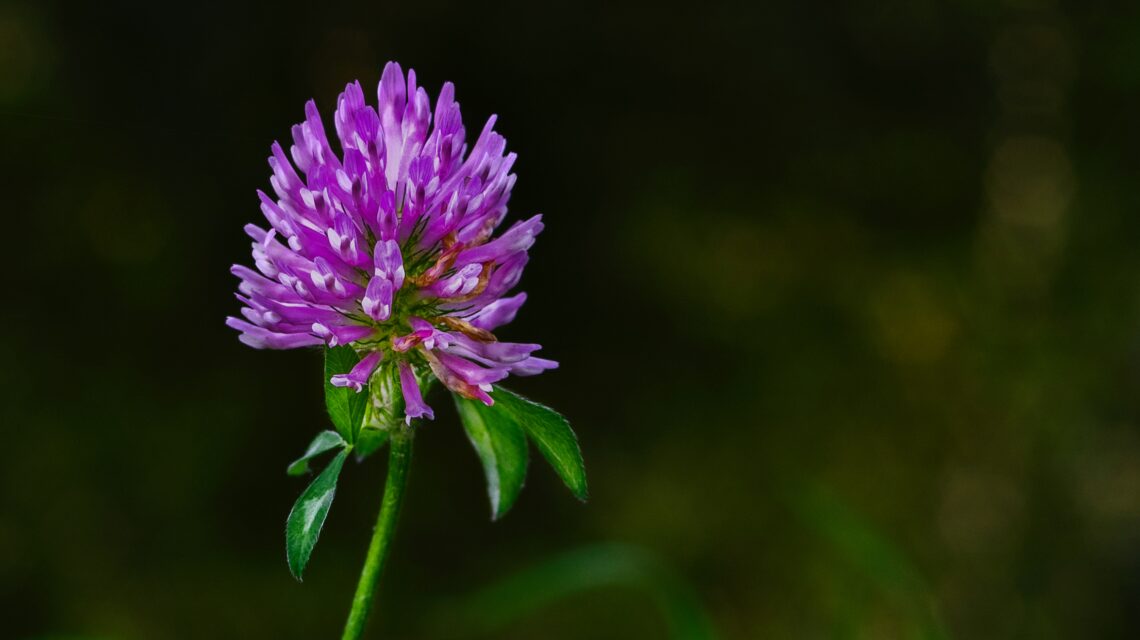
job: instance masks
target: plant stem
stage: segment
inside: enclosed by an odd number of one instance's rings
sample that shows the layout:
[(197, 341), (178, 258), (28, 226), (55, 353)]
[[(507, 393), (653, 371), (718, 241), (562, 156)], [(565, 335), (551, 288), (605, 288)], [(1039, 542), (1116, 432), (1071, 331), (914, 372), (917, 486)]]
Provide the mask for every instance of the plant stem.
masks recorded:
[(342, 640), (356, 640), (361, 637), (371, 608), (378, 581), (383, 569), (398, 517), (407, 481), (412, 453), (413, 431), (401, 425), (392, 431), (389, 444), (390, 450), (388, 469), (382, 504), (342, 638)]

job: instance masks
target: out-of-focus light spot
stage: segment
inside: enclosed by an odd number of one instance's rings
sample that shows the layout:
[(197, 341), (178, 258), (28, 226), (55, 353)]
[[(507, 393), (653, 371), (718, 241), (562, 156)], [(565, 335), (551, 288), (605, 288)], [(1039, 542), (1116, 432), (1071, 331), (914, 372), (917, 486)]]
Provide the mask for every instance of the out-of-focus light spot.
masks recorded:
[(957, 331), (958, 324), (943, 302), (933, 282), (920, 274), (911, 272), (900, 272), (889, 275), (869, 298), (869, 312), (876, 340), (884, 357), (901, 364), (921, 364), (935, 362), (943, 356)]
[(1112, 434), (1096, 444), (1080, 458), (1076, 471), (1078, 482), (1078, 496), (1084, 507), (1095, 517), (1112, 520), (1129, 520), (1140, 523), (1140, 441), (1130, 431), (1125, 434)]
[(1060, 143), (1054, 139), (1041, 136), (1008, 137), (995, 150), (986, 173), (986, 196), (995, 213), (1002, 221), (1019, 226), (1047, 229), (1056, 228), (1072, 198), (1074, 187), (1073, 171), (1068, 157)]
[(983, 551), (999, 550), (1013, 542), (1017, 526), (1024, 510), (1024, 497), (1020, 489), (1007, 477), (974, 469), (957, 468), (950, 471), (946, 478), (938, 514), (939, 532), (949, 548), (958, 553), (971, 554)]
[(1042, 136), (1020, 136), (1004, 139), (995, 150), (985, 176), (988, 216), (980, 230), (979, 259), (983, 269), (995, 282), (1028, 292), (1040, 291), (1051, 279), (1066, 236), (1064, 217), (1075, 191), (1075, 182), (1071, 165), (1063, 147), (1054, 139)]
[(985, 277), (1002, 288), (1037, 296), (1052, 279), (1066, 239), (1065, 216), (1077, 187), (1071, 162), (1060, 137), (1067, 121), (1065, 107), (1075, 72), (1072, 53), (1073, 46), (1063, 18), (1047, 3), (1017, 3), (1020, 18), (996, 34), (991, 50), (991, 66), (997, 99), (1001, 109), (997, 139), (983, 179), (987, 213), (979, 231), (978, 260)]

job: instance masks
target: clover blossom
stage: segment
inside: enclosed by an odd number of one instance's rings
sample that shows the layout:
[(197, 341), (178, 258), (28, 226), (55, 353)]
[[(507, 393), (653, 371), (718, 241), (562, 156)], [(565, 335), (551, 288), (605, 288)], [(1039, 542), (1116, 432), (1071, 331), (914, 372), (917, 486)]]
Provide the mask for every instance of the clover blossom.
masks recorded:
[(234, 264), (243, 318), (226, 318), (243, 343), (256, 348), (281, 349), (324, 346), (325, 404), (334, 429), (318, 432), (302, 456), (287, 467), (288, 475), (305, 475), (316, 458), (335, 453), (297, 499), (285, 522), (286, 558), (291, 573), (300, 581), (327, 518), (344, 464), (351, 452), (359, 462), (386, 446), (388, 458), (384, 495), (341, 639), (362, 638), (408, 482), (416, 419), (434, 419), (434, 410), (424, 402), (425, 387), (438, 380), (451, 391), (461, 424), (483, 467), (493, 519), (503, 517), (515, 502), (524, 484), (531, 443), (576, 497), (585, 501), (587, 490), (584, 464), (576, 437), (565, 416), (498, 385), (508, 375), (535, 375), (558, 364), (534, 355), (540, 345), (498, 341), (493, 331), (512, 321), (526, 300), (526, 293), (510, 293), (519, 281), (536, 237), (543, 229), (541, 215), (517, 222), (498, 234), (516, 176), (510, 172), (515, 160), (490, 118), (469, 148), (453, 86), (445, 83), (433, 109), (414, 72), (388, 62), (378, 87), (376, 108), (367, 104), (359, 81), (350, 83), (339, 96), (333, 118), (336, 152), (313, 101), (306, 103), (305, 121), (294, 126), (289, 155), (275, 142), (269, 160), (273, 197), (258, 191), (268, 228), (247, 224), (255, 268)]
[[(469, 151), (453, 84), (445, 82), (432, 111), (427, 91), (417, 85), (415, 72), (389, 62), (382, 73), (376, 107), (367, 104), (359, 81), (348, 84), (338, 99), (333, 121), (339, 153), (334, 150), (314, 101), (306, 103), (304, 121), (294, 126), (289, 157), (278, 142), (272, 145), (270, 182), (276, 198), (258, 191), (268, 229), (251, 224), (244, 229), (252, 239), (255, 269), (234, 264), (244, 319), (228, 317), (227, 325), (241, 332), (240, 341), (255, 348), (284, 349), (322, 345), (350, 345), (361, 359), (349, 372), (332, 376), (331, 384), (371, 393), (378, 399), (372, 419), (378, 422), (386, 406), (402, 405), (405, 421), (435, 417), (420, 388), (434, 377), (456, 394), (492, 405), (492, 385), (511, 375), (535, 375), (558, 364), (533, 355), (540, 345), (498, 342), (492, 331), (514, 319), (527, 294), (508, 295), (518, 282), (528, 259), (527, 252), (543, 227), (540, 214), (516, 223), (497, 236), (516, 177), (511, 171), (517, 155), (505, 152), (506, 140), (492, 129), (497, 118), (491, 115)], [(388, 397), (387, 390), (399, 388), (399, 398)]]

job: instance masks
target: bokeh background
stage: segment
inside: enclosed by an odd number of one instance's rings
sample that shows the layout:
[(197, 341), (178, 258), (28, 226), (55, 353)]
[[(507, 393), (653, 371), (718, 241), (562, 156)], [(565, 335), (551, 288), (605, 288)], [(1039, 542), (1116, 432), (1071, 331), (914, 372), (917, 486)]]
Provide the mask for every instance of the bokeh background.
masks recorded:
[(1113, 638), (1140, 634), (1140, 10), (1038, 0), (707, 4), (278, 2), (259, 7), (228, 3), (64, 3), (45, 1), (0, 4), (0, 198), (5, 226), (0, 401), (0, 636), (15, 638), (318, 638), (338, 636), (382, 492), (383, 458), (348, 467), (304, 584), (291, 579), (284, 563), (283, 519), (306, 481), (285, 477), (285, 467), (324, 425), (318, 352), (253, 352), (221, 323), (238, 309), (229, 264), (249, 259), (242, 224), (259, 217), (255, 189), (268, 186), (268, 144), (285, 137), (310, 96), (328, 113), (347, 80), (373, 86), (386, 59), (414, 67), (433, 96), (445, 79), (455, 81), (469, 130), (493, 112), (518, 159), (513, 215), (547, 215), (522, 286), (532, 298), (505, 338), (541, 342), (562, 368), (514, 387), (563, 411), (577, 428), (588, 465), (592, 500), (579, 505), (537, 457), (521, 500), (503, 522), (491, 524), (480, 468), (444, 395), (431, 397), (439, 419), (422, 427), (406, 510), (371, 629), (372, 637), (662, 638), (672, 619), (704, 615), (721, 638)]

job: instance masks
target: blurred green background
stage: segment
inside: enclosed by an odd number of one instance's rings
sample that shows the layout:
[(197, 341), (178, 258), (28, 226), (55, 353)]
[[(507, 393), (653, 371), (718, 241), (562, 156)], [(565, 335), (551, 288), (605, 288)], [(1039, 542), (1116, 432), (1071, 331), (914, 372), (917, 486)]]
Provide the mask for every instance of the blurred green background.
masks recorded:
[(580, 506), (537, 458), (520, 501), (504, 522), (490, 523), (480, 467), (445, 396), (432, 396), (438, 419), (421, 427), (408, 501), (371, 629), (373, 637), (662, 638), (678, 600), (654, 591), (664, 581), (700, 604), (722, 638), (1108, 638), (1140, 635), (1140, 57), (1140, 9), (1039, 1), (675, 4), (280, 2), (264, 5), (8, 2), (0, 5), (0, 169), (5, 231), (0, 389), (4, 447), (0, 476), (0, 636), (16, 638), (324, 638), (339, 634), (382, 491), (383, 461), (349, 466), (303, 585), (292, 580), (284, 562), (283, 519), (305, 483), (283, 473), (324, 422), (318, 351), (258, 352), (243, 347), (221, 321), (238, 310), (229, 264), (250, 261), (242, 224), (259, 218), (255, 189), (268, 187), (268, 144), (286, 137), (311, 96), (326, 113), (352, 78), (373, 87), (386, 59), (412, 66), (434, 96), (443, 80), (455, 81), (469, 131), (493, 112), (519, 159), (512, 214), (547, 216), (522, 286), (531, 299), (504, 338), (540, 342), (563, 367), (513, 387), (566, 413), (580, 434), (593, 498)]

